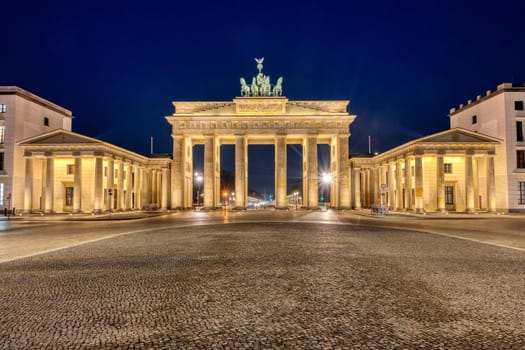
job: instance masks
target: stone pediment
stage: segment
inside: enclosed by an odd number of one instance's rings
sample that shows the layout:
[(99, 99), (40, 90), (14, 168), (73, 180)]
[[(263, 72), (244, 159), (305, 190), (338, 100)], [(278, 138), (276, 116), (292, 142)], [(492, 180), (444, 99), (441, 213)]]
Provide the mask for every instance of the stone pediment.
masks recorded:
[(55, 130), (50, 132), (32, 137), (28, 139), (23, 140), (19, 143), (21, 146), (34, 145), (48, 145), (71, 144), (97, 144), (101, 143), (101, 141), (72, 132), (64, 130)]
[(473, 132), (464, 129), (457, 128), (451, 129), (416, 140), (417, 143), (461, 143), (498, 142), (498, 140), (486, 135)]

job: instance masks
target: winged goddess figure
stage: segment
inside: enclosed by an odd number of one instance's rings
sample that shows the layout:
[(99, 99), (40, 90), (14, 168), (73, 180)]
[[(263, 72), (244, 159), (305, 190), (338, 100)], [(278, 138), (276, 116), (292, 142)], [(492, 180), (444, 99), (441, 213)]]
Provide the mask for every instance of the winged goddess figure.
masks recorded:
[(255, 60), (257, 63), (257, 67), (259, 71), (259, 73), (261, 73), (263, 66), (264, 57), (263, 57), (259, 59), (257, 58), (255, 58)]

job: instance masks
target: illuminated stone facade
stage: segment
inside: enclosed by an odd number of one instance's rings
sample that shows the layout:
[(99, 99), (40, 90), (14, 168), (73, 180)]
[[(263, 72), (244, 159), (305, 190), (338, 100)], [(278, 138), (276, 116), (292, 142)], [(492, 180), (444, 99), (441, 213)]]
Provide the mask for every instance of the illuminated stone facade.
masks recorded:
[(455, 128), (415, 140), (373, 157), (352, 157), (350, 161), (354, 179), (352, 191), (354, 208), (374, 208), (382, 205), (396, 211), (412, 211), (417, 213), (457, 211), (462, 212), (488, 211), (496, 212), (496, 204), (495, 151), (501, 140), (459, 128)]
[(169, 207), (170, 158), (149, 158), (93, 138), (60, 129), (23, 140), (18, 144), (24, 153), (25, 175), (23, 209), (24, 213), (40, 212), (47, 213), (65, 212), (80, 213), (100, 213), (104, 211), (117, 211), (158, 208), (166, 211)]
[(495, 91), (487, 91), (483, 96), (479, 95), (474, 100), (469, 100), (466, 104), (450, 110), (450, 123), (452, 128), (459, 127), (501, 139), (501, 143), (496, 146), (495, 172), (497, 187), (496, 201), (498, 210), (514, 212), (525, 212), (525, 86), (516, 86), (509, 83), (504, 83), (499, 85)]
[(24, 173), (25, 165), (23, 152), (17, 145), (17, 141), (56, 129), (71, 130), (72, 120), (72, 112), (49, 101), (16, 86), (0, 86), (0, 208), (22, 208), (24, 199)]

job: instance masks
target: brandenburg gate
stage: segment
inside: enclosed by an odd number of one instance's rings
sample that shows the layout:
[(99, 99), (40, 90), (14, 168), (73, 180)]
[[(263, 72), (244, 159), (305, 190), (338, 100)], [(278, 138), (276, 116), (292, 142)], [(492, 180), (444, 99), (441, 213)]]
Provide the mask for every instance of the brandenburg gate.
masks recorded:
[(275, 85), (270, 85), (270, 78), (262, 73), (262, 63), (264, 59), (256, 59), (259, 72), (250, 85), (241, 77), (241, 96), (225, 102), (173, 102), (175, 109), (174, 114), (165, 118), (172, 125), (173, 153), (171, 184), (171, 208), (191, 208), (193, 203), (193, 145), (204, 144), (204, 177), (203, 181), (204, 207), (210, 209), (218, 207), (221, 199), (220, 174), (220, 146), (224, 144), (235, 144), (235, 208), (242, 209), (247, 207), (248, 167), (247, 147), (251, 144), (273, 144), (275, 148), (275, 205), (277, 209), (287, 208), (287, 144), (302, 144), (303, 153), (303, 207), (318, 209), (318, 181), (319, 183), (317, 144), (330, 144), (331, 204), (333, 208), (351, 208), (350, 175), (348, 165), (348, 153), (349, 127), (355, 118), (347, 112), (348, 101), (291, 101), (282, 95), (282, 78), (278, 79)]

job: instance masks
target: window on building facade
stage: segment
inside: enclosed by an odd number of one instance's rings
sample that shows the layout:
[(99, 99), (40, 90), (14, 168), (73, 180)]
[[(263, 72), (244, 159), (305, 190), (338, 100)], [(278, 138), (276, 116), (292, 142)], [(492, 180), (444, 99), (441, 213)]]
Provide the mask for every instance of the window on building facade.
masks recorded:
[(0, 113), (6, 113), (7, 109), (7, 108), (6, 104), (0, 104)]
[(472, 124), (477, 124), (477, 115), (473, 115), (472, 118)]
[(74, 164), (67, 164), (67, 175), (73, 175), (75, 171), (75, 169)]
[(4, 152), (1, 152), (0, 155), (0, 171), (3, 171), (4, 169)]
[(525, 150), (518, 150), (516, 151), (517, 161), (517, 168), (521, 169), (525, 169)]
[(0, 205), (4, 205), (4, 184), (2, 183), (0, 183)]
[(44, 126), (49, 126), (49, 119), (48, 117), (44, 117), (44, 121), (43, 122)]
[(73, 206), (73, 205), (74, 187), (66, 187), (66, 201), (65, 205), (68, 206)]
[(450, 163), (444, 163), (444, 173), (452, 174), (450, 173), (452, 173), (452, 164)]
[(0, 144), (4, 144), (5, 128), (5, 126), (4, 125), (0, 125)]
[(453, 205), (454, 203), (454, 187), (452, 186), (445, 186), (445, 204), (448, 205)]
[(523, 101), (514, 101), (515, 109), (516, 110), (524, 110), (524, 105)]
[(525, 183), (524, 181), (520, 181), (519, 183), (518, 181), (518, 204), (523, 205), (525, 204)]
[(522, 121), (517, 121), (516, 123), (517, 141), (523, 141), (523, 125)]

